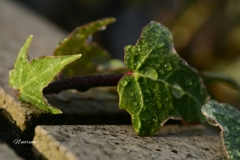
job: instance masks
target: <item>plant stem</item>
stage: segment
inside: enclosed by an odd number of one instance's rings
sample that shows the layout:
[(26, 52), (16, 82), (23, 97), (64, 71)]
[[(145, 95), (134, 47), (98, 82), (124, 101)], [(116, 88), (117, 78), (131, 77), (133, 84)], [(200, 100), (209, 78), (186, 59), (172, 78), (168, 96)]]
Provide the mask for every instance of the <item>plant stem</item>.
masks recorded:
[(74, 77), (67, 79), (59, 80), (51, 83), (46, 87), (43, 90), (43, 94), (59, 93), (60, 92), (64, 90), (71, 89), (75, 89), (82, 92), (87, 90), (93, 87), (110, 86), (117, 86), (117, 85), (119, 81), (123, 76), (125, 74), (111, 74), (107, 75), (96, 75), (81, 77)]

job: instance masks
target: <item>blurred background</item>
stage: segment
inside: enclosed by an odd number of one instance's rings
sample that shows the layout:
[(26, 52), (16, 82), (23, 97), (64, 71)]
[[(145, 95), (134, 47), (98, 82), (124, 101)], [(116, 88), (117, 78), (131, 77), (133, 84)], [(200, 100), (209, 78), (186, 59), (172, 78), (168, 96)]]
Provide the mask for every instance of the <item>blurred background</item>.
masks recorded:
[[(143, 27), (152, 20), (160, 22), (169, 28), (173, 34), (174, 43), (177, 53), (191, 65), (201, 71), (209, 70), (226, 74), (230, 76), (240, 83), (240, 55), (240, 1), (236, 0), (182, 0), (150, 0), (146, 1), (142, 0), (103, 0), (99, 1), (95, 0), (73, 0), (69, 1), (63, 0), (16, 0), (42, 15), (66, 31), (70, 32), (77, 27), (89, 22), (108, 17), (113, 17), (117, 18), (117, 22), (108, 26), (104, 32), (100, 32), (95, 35), (93, 39), (106, 49), (113, 58), (123, 59), (123, 47), (130, 44), (134, 45), (139, 37)], [(220, 102), (225, 102), (240, 108), (240, 92), (230, 88), (222, 83), (217, 83), (207, 85), (212, 95)]]

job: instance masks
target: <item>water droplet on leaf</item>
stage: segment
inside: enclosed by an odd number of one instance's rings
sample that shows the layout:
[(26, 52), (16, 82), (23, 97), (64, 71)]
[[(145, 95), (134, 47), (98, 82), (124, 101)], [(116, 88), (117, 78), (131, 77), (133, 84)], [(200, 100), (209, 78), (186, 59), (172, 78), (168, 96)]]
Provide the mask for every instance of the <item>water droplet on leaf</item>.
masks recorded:
[(133, 103), (132, 101), (132, 103), (135, 107), (138, 103), (134, 101)]
[(143, 91), (147, 94), (151, 94), (152, 93), (148, 90), (150, 89), (146, 89)]
[(33, 86), (36, 87), (37, 85), (37, 83), (33, 82)]
[(178, 65), (178, 61), (174, 61), (174, 63), (173, 61), (174, 65)]
[(186, 84), (191, 86), (192, 85), (192, 81), (189, 77), (189, 79), (187, 79)]
[(171, 92), (175, 98), (179, 99), (180, 98), (185, 94), (180, 90), (173, 88), (172, 87)]
[(145, 71), (144, 73), (146, 76), (155, 80), (158, 78), (158, 75), (155, 69), (151, 67), (148, 67)]
[(159, 70), (160, 75), (161, 74), (164, 74), (164, 70)]
[(125, 79), (128, 80), (129, 78), (129, 76), (125, 76)]
[(171, 92), (174, 97), (178, 99), (181, 98), (184, 94), (184, 93), (181, 87), (175, 82), (173, 83), (173, 87), (171, 88)]
[(136, 62), (135, 64), (136, 68), (139, 68), (140, 67), (142, 63), (140, 62)]
[(126, 86), (128, 82), (124, 79), (123, 78), (120, 82), (120, 83), (122, 86)]
[(171, 71), (172, 69), (172, 67), (170, 63), (166, 63), (164, 66), (166, 71)]
[(157, 43), (156, 47), (158, 48), (162, 48), (160, 47), (164, 46), (164, 42), (162, 38), (160, 38)]
[(130, 97), (133, 97), (135, 95), (133, 94), (135, 93), (131, 92), (129, 93)]

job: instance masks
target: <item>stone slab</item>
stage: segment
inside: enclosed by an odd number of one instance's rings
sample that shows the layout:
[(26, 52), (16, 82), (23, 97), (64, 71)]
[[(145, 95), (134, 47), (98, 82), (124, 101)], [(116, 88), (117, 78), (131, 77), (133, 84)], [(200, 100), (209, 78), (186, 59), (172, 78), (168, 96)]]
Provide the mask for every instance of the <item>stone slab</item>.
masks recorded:
[(9, 160), (7, 159), (12, 160), (22, 160), (22, 158), (17, 155), (7, 144), (3, 143), (0, 142), (0, 154), (1, 152), (0, 157), (0, 159), (3, 160)]
[(166, 125), (163, 127), (156, 133), (152, 136), (148, 137), (141, 137), (136, 135), (131, 125), (87, 125), (83, 126), (75, 125), (72, 126), (66, 125), (60, 126), (36, 126), (34, 140), (35, 141), (33, 150), (37, 154), (39, 159), (77, 160), (84, 159), (94, 160), (101, 159), (109, 160), (120, 159), (134, 160), (143, 159), (162, 159), (166, 160), (181, 159), (187, 159), (192, 160), (201, 159), (226, 159), (223, 149), (219, 134), (203, 125), (182, 126), (174, 125)]

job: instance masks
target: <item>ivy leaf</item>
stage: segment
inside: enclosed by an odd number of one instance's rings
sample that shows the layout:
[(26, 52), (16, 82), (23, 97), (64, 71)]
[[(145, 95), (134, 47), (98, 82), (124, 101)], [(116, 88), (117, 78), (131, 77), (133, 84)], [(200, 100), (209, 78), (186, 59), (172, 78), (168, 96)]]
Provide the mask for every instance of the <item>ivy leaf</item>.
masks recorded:
[(240, 159), (240, 111), (233, 107), (227, 104), (219, 103), (213, 100), (203, 106), (202, 108), (202, 112), (203, 114), (206, 118), (209, 123), (214, 126), (219, 126), (221, 129), (221, 135), (224, 147), (227, 153), (228, 158), (232, 159), (232, 160), (236, 159)]
[(188, 122), (193, 121), (203, 122), (204, 118), (201, 112), (201, 106), (205, 103), (208, 98), (208, 93), (201, 79), (195, 70), (188, 66), (188, 64), (177, 55), (172, 43), (172, 36), (169, 30), (158, 22), (150, 22), (143, 30), (140, 38), (135, 46), (125, 46), (125, 55), (124, 60), (126, 65), (131, 71), (123, 76), (119, 82), (117, 90), (119, 94), (120, 100), (119, 104), (120, 108), (127, 110), (131, 115), (134, 128), (138, 135), (145, 136), (152, 134), (158, 130), (164, 122), (170, 118), (181, 118)]
[(112, 23), (116, 21), (115, 20), (114, 18), (108, 18), (100, 20), (85, 25), (81, 27), (77, 28), (66, 38), (60, 42), (60, 43), (54, 52), (54, 55), (72, 55), (81, 53), (82, 55), (81, 59), (79, 59), (72, 63), (66, 67), (61, 71), (62, 75), (67, 77), (71, 77), (74, 75), (87, 75), (95, 73), (96, 71), (97, 66), (100, 64), (106, 63), (110, 58), (107, 52), (95, 43), (94, 42), (90, 42), (93, 34), (98, 31), (103, 30), (107, 27), (105, 26)]
[(28, 103), (44, 111), (49, 112), (54, 114), (61, 113), (61, 111), (47, 103), (46, 99), (43, 96), (42, 91), (60, 70), (66, 65), (79, 58), (82, 55), (62, 56), (55, 57), (51, 56), (47, 56), (33, 59), (30, 63), (28, 59), (28, 54), (27, 54), (29, 46), (32, 40), (32, 35), (27, 40), (24, 45), (21, 49), (16, 60), (14, 65), (14, 69), (10, 71), (9, 84), (15, 89), (19, 90), (19, 99), (23, 102)]

